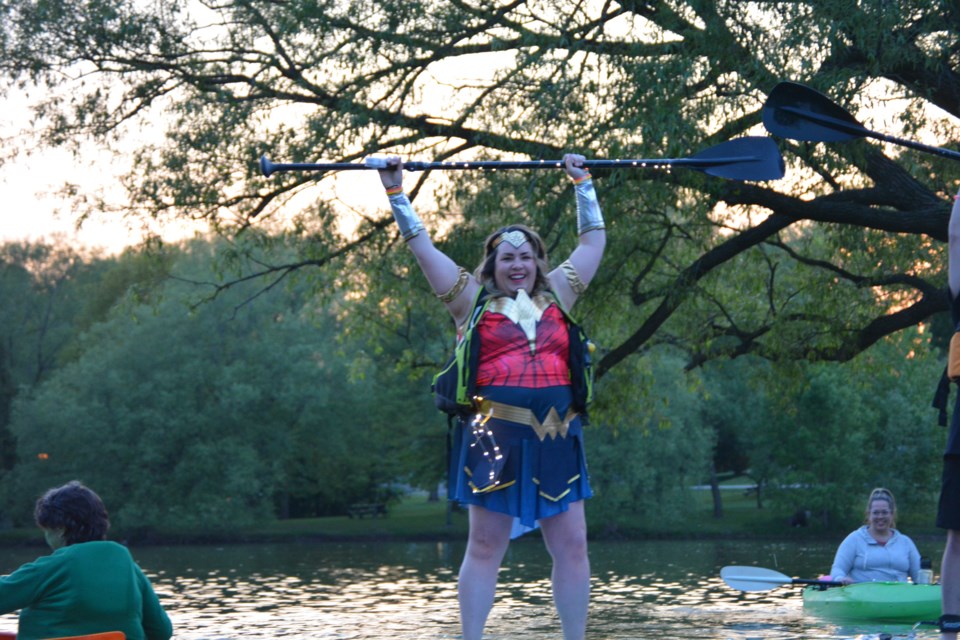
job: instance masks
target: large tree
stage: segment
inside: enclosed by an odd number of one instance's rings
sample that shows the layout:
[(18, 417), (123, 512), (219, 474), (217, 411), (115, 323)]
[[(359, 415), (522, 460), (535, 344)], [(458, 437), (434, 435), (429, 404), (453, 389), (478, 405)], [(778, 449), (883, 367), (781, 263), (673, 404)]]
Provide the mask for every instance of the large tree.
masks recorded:
[[(114, 265), (92, 263), (88, 268), (104, 272), (102, 298), (119, 282), (131, 283), (118, 300), (78, 338), (71, 357), (12, 403), (9, 433), (0, 429), (0, 461), (9, 456), (6, 447), (16, 444), (17, 463), (1, 476), (0, 511), (21, 525), (29, 521), (33, 499), (48, 487), (77, 477), (92, 485), (111, 503), (115, 522), (126, 531), (170, 526), (221, 527), (225, 521), (234, 526), (272, 515), (316, 516), (343, 513), (352, 502), (382, 501), (391, 495), (391, 484), (405, 481), (434, 487), (442, 474), (443, 441), (438, 418), (413, 390), (423, 385), (372, 363), (361, 340), (341, 333), (336, 318), (340, 306), (318, 307), (304, 284), (258, 293), (256, 282), (240, 286), (191, 311), (182, 300), (195, 294), (195, 284), (214, 280), (210, 266), (216, 242), (193, 241), (167, 251), (168, 264), (154, 264), (157, 276), (170, 267), (182, 276), (151, 287), (148, 268), (134, 255)], [(406, 456), (428, 457), (434, 469), (415, 473)], [(99, 305), (92, 300), (77, 322)], [(424, 439), (425, 423), (438, 437)]]
[[(2, 6), (0, 71), (12, 90), (39, 86), (34, 134), (39, 145), (75, 145), (89, 137), (122, 150), (135, 141), (130, 172), (123, 178), (132, 217), (205, 219), (225, 234), (276, 229), (280, 223), (303, 237), (301, 260), (266, 266), (267, 279), (306, 265), (332, 266), (317, 282), (371, 293), (399, 332), (410, 313), (388, 293), (420, 287), (384, 207), (365, 207), (362, 189), (336, 194), (328, 177), (306, 174), (259, 177), (255, 160), (264, 151), (281, 160), (356, 160), (373, 153), (396, 153), (423, 158), (556, 158), (567, 148), (602, 157), (679, 157), (744, 133), (761, 133), (760, 108), (768, 91), (782, 78), (806, 82), (830, 94), (877, 128), (910, 135), (932, 130), (941, 144), (955, 139), (960, 108), (960, 8), (945, 0), (818, 0), (779, 2), (728, 0), (551, 0), (355, 1), (175, 0), (147, 3), (129, 0), (7, 0)], [(603, 346), (600, 374), (659, 341), (685, 349), (691, 367), (713, 357), (753, 353), (775, 359), (847, 360), (882, 338), (945, 310), (942, 243), (955, 164), (872, 144), (814, 145), (783, 142), (790, 177), (770, 184), (732, 183), (691, 172), (623, 171), (596, 175), (611, 237), (608, 264), (582, 306)], [(518, 219), (534, 224), (561, 255), (574, 243), (570, 196), (558, 175), (498, 174), (423, 175), (408, 185), (424, 217), (458, 261), (473, 263), (479, 238), (498, 224)], [(146, 124), (161, 128), (154, 137), (140, 134)]]

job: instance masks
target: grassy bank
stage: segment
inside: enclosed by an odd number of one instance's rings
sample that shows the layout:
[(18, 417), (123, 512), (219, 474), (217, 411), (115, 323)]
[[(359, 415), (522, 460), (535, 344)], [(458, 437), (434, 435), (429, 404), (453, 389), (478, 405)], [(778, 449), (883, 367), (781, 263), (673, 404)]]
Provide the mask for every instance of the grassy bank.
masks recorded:
[[(788, 515), (771, 508), (758, 509), (755, 496), (740, 489), (727, 489), (722, 492), (723, 518), (714, 518), (711, 491), (694, 491), (694, 506), (684, 518), (669, 526), (664, 525), (657, 514), (644, 513), (620, 514), (618, 527), (610, 527), (588, 504), (587, 515), (590, 537), (594, 539), (611, 538), (713, 538), (718, 537), (779, 539), (836, 538), (859, 524), (857, 514), (852, 514), (851, 521), (827, 526), (811, 518), (806, 527), (791, 527)], [(467, 515), (464, 510), (452, 509), (448, 525), (448, 510), (446, 501), (429, 503), (424, 497), (415, 497), (390, 507), (387, 517), (349, 518), (345, 516), (277, 521), (237, 532), (245, 538), (253, 540), (328, 539), (336, 540), (361, 538), (426, 540), (435, 539), (464, 539), (467, 531)], [(912, 536), (921, 537), (927, 535), (942, 536), (943, 532), (934, 527), (934, 513), (903, 513), (899, 527)]]
[[(428, 502), (425, 497), (415, 496), (390, 507), (386, 516), (355, 518), (344, 516), (282, 520), (245, 528), (216, 531), (201, 531), (174, 527), (151, 534), (148, 538), (130, 537), (133, 543), (209, 543), (371, 539), (430, 540), (464, 539), (467, 531), (467, 514), (459, 509), (448, 510), (446, 501)], [(770, 508), (758, 509), (755, 496), (741, 489), (729, 488), (722, 491), (723, 518), (714, 518), (711, 492), (707, 490), (694, 491), (693, 508), (679, 521), (667, 526), (654, 513), (619, 513), (617, 526), (613, 527), (588, 506), (588, 525), (591, 539), (616, 538), (710, 538), (717, 537), (779, 539), (791, 540), (824, 537), (834, 538), (857, 525), (857, 514), (851, 514), (850, 522), (834, 523), (831, 528), (812, 518), (804, 527), (790, 526), (789, 515)], [(913, 537), (942, 536), (943, 532), (934, 526), (934, 513), (901, 513), (899, 528)], [(0, 530), (0, 545), (43, 544), (42, 537), (35, 529)], [(115, 531), (112, 537), (119, 540), (127, 537), (123, 531)]]

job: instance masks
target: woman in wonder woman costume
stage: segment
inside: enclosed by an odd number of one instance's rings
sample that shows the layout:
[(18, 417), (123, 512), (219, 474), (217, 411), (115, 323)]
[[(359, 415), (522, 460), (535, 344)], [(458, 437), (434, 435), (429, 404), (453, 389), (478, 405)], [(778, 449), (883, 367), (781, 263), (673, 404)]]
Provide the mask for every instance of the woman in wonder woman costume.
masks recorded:
[[(605, 247), (604, 223), (594, 187), (581, 155), (565, 154), (563, 167), (575, 186), (579, 240), (578, 246), (561, 266), (549, 271), (544, 243), (534, 231), (522, 225), (506, 226), (486, 238), (484, 260), (472, 275), (435, 247), (402, 189), (402, 162), (396, 157), (388, 159), (388, 167), (379, 171), (398, 227), (431, 286), (463, 332), (469, 323), (480, 343), (478, 362), (471, 364), (476, 370), (476, 395), (483, 398), (481, 428), (462, 420), (457, 429), (448, 485), (449, 498), (469, 506), (469, 537), (459, 574), (458, 591), (463, 640), (479, 640), (493, 603), (499, 568), (513, 532), (538, 525), (553, 561), (552, 592), (566, 640), (584, 639), (588, 607), (590, 574), (583, 500), (592, 496), (582, 444), (582, 427), (571, 392), (570, 333), (564, 309), (569, 310), (596, 273)], [(478, 320), (470, 322), (482, 288), (489, 297)], [(500, 456), (492, 466), (491, 455)]]

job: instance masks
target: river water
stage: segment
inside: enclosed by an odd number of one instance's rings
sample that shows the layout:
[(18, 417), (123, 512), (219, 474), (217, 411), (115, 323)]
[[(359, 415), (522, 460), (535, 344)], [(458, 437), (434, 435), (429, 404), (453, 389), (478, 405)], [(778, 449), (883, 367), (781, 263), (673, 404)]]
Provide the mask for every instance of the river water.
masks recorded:
[[(307, 543), (212, 546), (149, 546), (130, 549), (152, 581), (175, 625), (175, 638), (185, 640), (218, 640), (254, 638), (388, 640), (459, 638), (455, 577), (463, 551), (463, 543)], [(731, 541), (627, 541), (590, 543), (593, 583), (588, 639), (593, 640), (664, 639), (692, 640), (879, 639), (884, 632), (896, 638), (938, 639), (932, 628), (870, 624), (840, 626), (804, 613), (799, 588), (790, 586), (746, 594), (729, 589), (718, 576), (722, 566), (740, 564), (768, 567), (794, 577), (809, 578), (827, 572), (835, 549), (835, 543), (787, 543)], [(506, 558), (487, 632), (491, 640), (539, 640), (562, 637), (551, 600), (549, 556), (535, 536), (513, 542)], [(0, 573), (7, 573), (44, 551), (38, 548), (3, 549), (0, 553)], [(916, 540), (923, 555), (931, 557), (937, 569), (944, 540)], [(0, 616), (0, 630), (16, 630), (16, 616)]]

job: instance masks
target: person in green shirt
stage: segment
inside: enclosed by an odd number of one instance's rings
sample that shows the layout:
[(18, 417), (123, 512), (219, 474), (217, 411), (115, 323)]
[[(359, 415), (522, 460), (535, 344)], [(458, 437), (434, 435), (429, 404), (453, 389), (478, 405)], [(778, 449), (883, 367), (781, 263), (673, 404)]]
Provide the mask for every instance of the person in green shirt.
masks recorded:
[(128, 640), (169, 640), (173, 632), (172, 625), (149, 581), (123, 545), (105, 539), (110, 525), (106, 508), (97, 494), (79, 482), (72, 482), (50, 490), (36, 502), (35, 519), (53, 553), (21, 566), (11, 574), (0, 577), (0, 615), (20, 610), (17, 640), (37, 640), (110, 631), (122, 631)]

